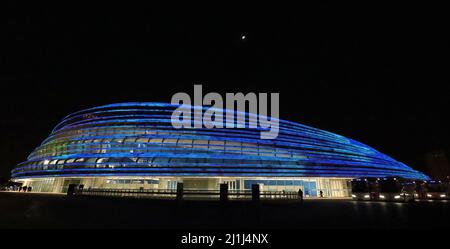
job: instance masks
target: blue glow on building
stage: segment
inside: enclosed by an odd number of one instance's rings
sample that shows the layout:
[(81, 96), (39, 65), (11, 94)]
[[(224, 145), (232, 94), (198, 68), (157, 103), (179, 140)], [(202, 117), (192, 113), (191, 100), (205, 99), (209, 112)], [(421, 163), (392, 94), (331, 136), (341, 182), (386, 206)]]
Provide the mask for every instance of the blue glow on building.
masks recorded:
[[(18, 165), (12, 172), (12, 178), (18, 180), (46, 178), (121, 177), (205, 177), (245, 177), (248, 182), (263, 177), (269, 187), (273, 179), (282, 178), (289, 184), (296, 179), (313, 178), (333, 178), (380, 177), (395, 176), (413, 179), (429, 179), (426, 175), (411, 168), (368, 146), (356, 141), (330, 132), (283, 120), (279, 121), (279, 136), (272, 140), (259, 140), (260, 130), (249, 128), (236, 129), (196, 128), (174, 129), (171, 124), (171, 115), (177, 105), (162, 103), (121, 103), (101, 106), (80, 111), (67, 116), (58, 124), (47, 139), (29, 155), (28, 160)], [(310, 189), (317, 189), (317, 185), (311, 185)]]

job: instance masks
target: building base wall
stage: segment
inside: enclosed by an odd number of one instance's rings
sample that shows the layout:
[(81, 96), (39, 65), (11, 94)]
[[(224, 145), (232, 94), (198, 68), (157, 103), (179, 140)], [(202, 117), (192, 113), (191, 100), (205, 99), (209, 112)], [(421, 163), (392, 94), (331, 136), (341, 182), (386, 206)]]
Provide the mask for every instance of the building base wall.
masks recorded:
[(297, 178), (261, 177), (98, 177), (68, 178), (57, 177), (53, 178), (16, 179), (17, 182), (22, 182), (23, 186), (31, 186), (33, 192), (43, 192), (66, 193), (70, 184), (82, 185), (86, 189), (91, 188), (114, 189), (169, 189), (176, 190), (177, 182), (182, 182), (186, 190), (220, 190), (220, 183), (227, 183), (230, 190), (242, 191), (251, 189), (251, 184), (260, 184), (260, 191), (293, 191), (297, 192), (301, 188), (305, 197), (318, 197), (322, 191), (324, 197), (348, 197), (351, 195), (350, 178), (315, 178), (309, 177)]

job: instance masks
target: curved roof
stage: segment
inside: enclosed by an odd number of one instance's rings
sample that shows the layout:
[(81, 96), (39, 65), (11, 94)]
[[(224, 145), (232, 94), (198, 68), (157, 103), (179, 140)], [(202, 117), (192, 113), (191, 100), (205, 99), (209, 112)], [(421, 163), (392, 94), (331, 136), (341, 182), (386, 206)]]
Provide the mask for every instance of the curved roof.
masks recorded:
[[(28, 160), (18, 165), (12, 172), (13, 178), (49, 177), (58, 176), (250, 176), (293, 177), (375, 177), (396, 176), (414, 179), (428, 179), (427, 176), (387, 156), (368, 146), (354, 140), (329, 132), (285, 120), (279, 120), (279, 136), (274, 140), (260, 140), (260, 128), (227, 129), (223, 128), (202, 129), (190, 128), (174, 129), (171, 124), (171, 114), (178, 105), (163, 103), (120, 103), (101, 106), (79, 111), (67, 116), (57, 125), (48, 138), (28, 156)], [(255, 114), (245, 113), (246, 120)], [(206, 110), (196, 106), (195, 111)]]

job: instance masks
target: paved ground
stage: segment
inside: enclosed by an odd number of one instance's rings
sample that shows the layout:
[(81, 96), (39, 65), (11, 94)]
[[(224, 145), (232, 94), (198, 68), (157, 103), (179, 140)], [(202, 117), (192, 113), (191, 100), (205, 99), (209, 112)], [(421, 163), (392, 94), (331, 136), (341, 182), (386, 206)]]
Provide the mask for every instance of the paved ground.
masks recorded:
[(450, 201), (426, 201), (411, 203), (359, 202), (348, 200), (306, 200), (302, 205), (296, 201), (277, 202), (271, 201), (256, 205), (251, 202), (231, 202), (226, 205), (222, 205), (217, 201), (186, 201), (182, 203), (164, 200), (149, 200), (83, 197), (69, 197), (58, 195), (15, 193), (0, 193), (0, 228), (158, 228), (178, 228), (182, 229), (237, 228), (336, 228), (446, 228), (450, 219)]

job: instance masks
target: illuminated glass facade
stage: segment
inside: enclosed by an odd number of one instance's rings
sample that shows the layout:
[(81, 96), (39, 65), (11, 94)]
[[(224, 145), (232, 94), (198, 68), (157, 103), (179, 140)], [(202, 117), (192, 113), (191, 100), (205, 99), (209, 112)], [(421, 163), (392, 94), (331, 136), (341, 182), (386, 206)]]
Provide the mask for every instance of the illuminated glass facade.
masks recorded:
[[(228, 183), (230, 188), (238, 190), (248, 189), (252, 183), (259, 183), (264, 190), (290, 190), (295, 191), (301, 187), (308, 196), (317, 196), (318, 191), (322, 190), (326, 196), (347, 196), (348, 179), (359, 177), (374, 177), (397, 176), (413, 179), (428, 179), (428, 177), (362, 143), (330, 132), (283, 120), (279, 121), (279, 136), (272, 140), (260, 140), (260, 130), (251, 128), (231, 129), (224, 128), (200, 129), (190, 128), (176, 129), (171, 126), (171, 113), (178, 106), (164, 103), (122, 103), (102, 106), (76, 112), (64, 118), (55, 128), (47, 139), (29, 155), (28, 160), (18, 165), (12, 172), (12, 178), (33, 187), (33, 191), (54, 192), (64, 192), (70, 183), (82, 184), (86, 187), (117, 188), (176, 188), (176, 182), (184, 182), (185, 188), (218, 189), (219, 183)], [(197, 107), (197, 111), (205, 111)], [(247, 120), (250, 114), (246, 114)]]

